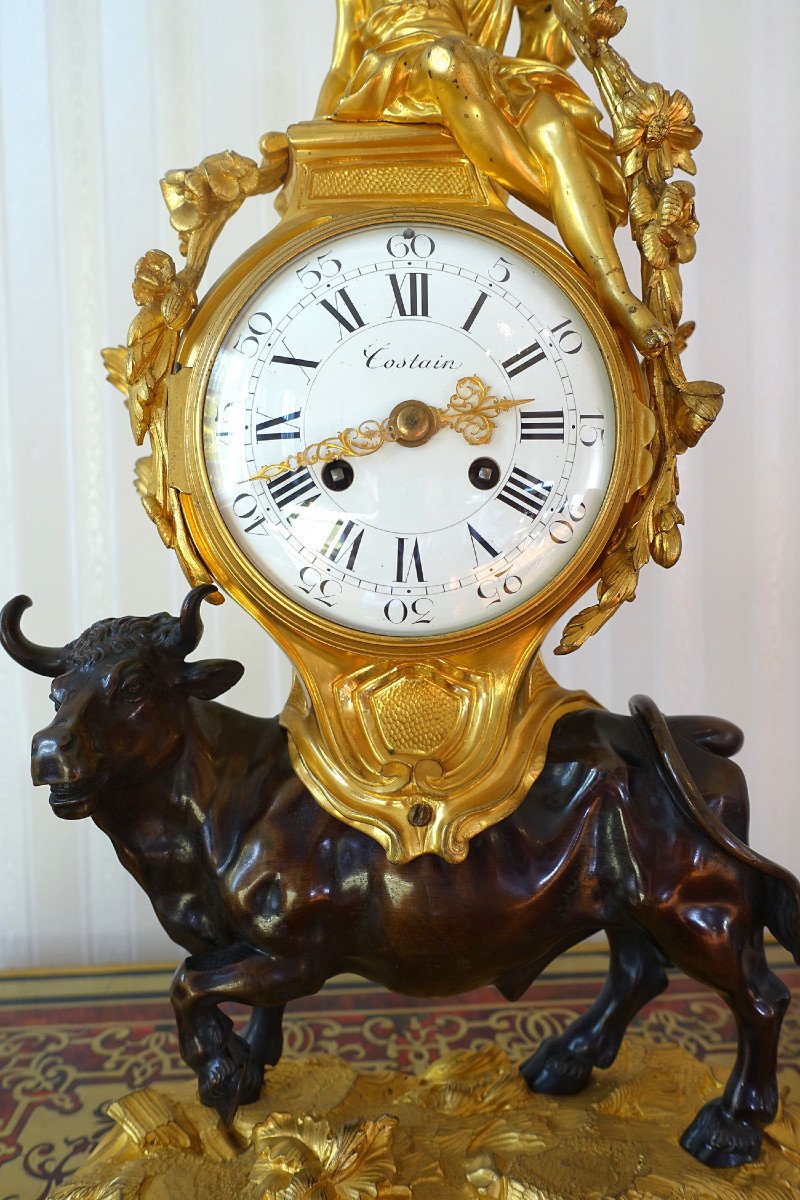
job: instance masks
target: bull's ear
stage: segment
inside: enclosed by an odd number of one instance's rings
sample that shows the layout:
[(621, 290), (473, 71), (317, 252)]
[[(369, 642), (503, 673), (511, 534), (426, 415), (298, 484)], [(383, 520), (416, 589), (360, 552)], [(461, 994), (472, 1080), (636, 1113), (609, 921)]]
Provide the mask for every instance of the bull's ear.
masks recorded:
[(241, 679), (244, 673), (244, 668), (242, 664), (233, 660), (221, 659), (214, 659), (184, 664), (182, 676), (182, 686), (189, 695), (208, 700), (213, 699), (229, 690)]

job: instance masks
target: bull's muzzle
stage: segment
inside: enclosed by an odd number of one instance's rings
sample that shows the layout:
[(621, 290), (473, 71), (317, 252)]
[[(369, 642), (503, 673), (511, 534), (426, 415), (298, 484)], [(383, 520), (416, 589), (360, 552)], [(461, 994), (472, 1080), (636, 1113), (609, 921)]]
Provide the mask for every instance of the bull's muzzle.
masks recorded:
[(99, 790), (106, 781), (106, 777), (98, 773), (92, 756), (87, 755), (74, 728), (64, 722), (55, 722), (34, 736), (31, 753), (31, 774), (34, 785), (51, 787), (50, 804), (56, 814), (66, 819), (76, 819), (90, 815), (94, 808)]

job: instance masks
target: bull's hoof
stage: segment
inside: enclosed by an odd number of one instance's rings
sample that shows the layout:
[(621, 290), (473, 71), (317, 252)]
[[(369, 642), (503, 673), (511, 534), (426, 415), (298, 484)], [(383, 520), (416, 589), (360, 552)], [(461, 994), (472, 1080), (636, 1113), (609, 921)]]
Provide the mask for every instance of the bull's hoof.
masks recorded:
[(727, 1168), (740, 1166), (757, 1160), (761, 1149), (762, 1133), (752, 1122), (734, 1117), (725, 1111), (721, 1100), (714, 1100), (705, 1105), (681, 1137), (681, 1146), (704, 1164), (716, 1168)]
[[(198, 1074), (200, 1101), (215, 1110), (226, 1128), (230, 1128), (240, 1105), (249, 1102), (243, 1095), (248, 1079), (248, 1069), (250, 1052), (247, 1043), (235, 1034), (230, 1033), (220, 1051), (203, 1065)], [(261, 1081), (259, 1077), (258, 1088), (260, 1092)]]
[(592, 1063), (566, 1048), (559, 1045), (560, 1038), (552, 1037), (544, 1041), (534, 1055), (521, 1065), (520, 1072), (531, 1091), (556, 1095), (574, 1095), (585, 1089), (591, 1079), (593, 1067)]

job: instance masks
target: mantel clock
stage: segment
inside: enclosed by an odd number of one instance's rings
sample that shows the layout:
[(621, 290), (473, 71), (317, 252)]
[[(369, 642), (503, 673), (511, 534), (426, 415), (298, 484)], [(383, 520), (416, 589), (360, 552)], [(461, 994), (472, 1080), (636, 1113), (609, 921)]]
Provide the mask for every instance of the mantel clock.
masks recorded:
[[(11, 598), (0, 612), (0, 644), (22, 667), (51, 679), (56, 715), (32, 740), (31, 773), (62, 818), (93, 818), (147, 894), (164, 929), (188, 953), (170, 987), (181, 1056), (196, 1076), (203, 1109), (149, 1087), (112, 1106), (116, 1123), (81, 1177), (81, 1195), (142, 1194), (158, 1174), (161, 1193), (207, 1186), (217, 1195), (434, 1197), (552, 1195), (765, 1196), (764, 1182), (797, 1190), (797, 1114), (778, 1105), (777, 1042), (790, 993), (765, 961), (765, 927), (800, 962), (800, 881), (747, 845), (749, 807), (736, 726), (715, 717), (663, 716), (646, 696), (633, 697), (628, 718), (558, 686), (539, 661), (544, 635), (593, 584), (597, 599), (566, 621), (557, 652), (573, 652), (633, 596), (646, 562), (672, 567), (681, 550), (677, 460), (716, 419), (723, 389), (686, 379), (680, 267), (695, 254), (694, 188), (675, 171), (693, 172), (699, 135), (687, 97), (641, 81), (611, 45), (626, 12), (610, 0), (339, 0), (334, 55), (314, 119), (262, 138), (260, 163), (227, 150), (161, 181), (186, 265), (155, 249), (137, 263), (133, 293), (139, 309), (125, 345), (104, 353), (111, 378), (125, 393), (135, 438), (151, 450), (137, 465), (137, 486), (147, 512), (193, 585), (178, 616), (104, 618), (62, 647), (33, 644), (20, 629), (28, 597)], [(346, 1082), (335, 1060), (278, 1070), (285, 1006), (348, 971), (412, 997), (455, 996), (490, 985), (512, 1002), (566, 949), (604, 930), (609, 937), (609, 976), (597, 999), (515, 1069), (491, 1048), (442, 1060), (424, 1080)], [(722, 995), (737, 1029), (737, 1059), (724, 1088), (676, 1051), (643, 1081), (619, 1074), (562, 1115), (551, 1097), (578, 1094), (614, 1062), (631, 1019), (665, 988), (670, 963)], [(191, 659), (202, 637), (201, 606), (223, 589), (290, 654), (296, 675), (279, 724), (217, 703), (244, 671), (231, 659)], [(280, 221), (199, 299), (198, 290), (217, 234), (249, 196), (276, 191)], [(613, 236), (627, 219), (641, 257), (642, 298), (627, 280)], [(566, 69), (576, 53), (594, 76), (613, 131)], [(666, 1095), (679, 1137), (698, 1164), (661, 1158)], [(607, 1121), (656, 1113), (658, 1146), (627, 1126), (620, 1138)], [(561, 245), (510, 211), (512, 195), (555, 225)], [(503, 54), (513, 13), (520, 13), (520, 52)], [(224, 1006), (239, 1002), (252, 1013), (238, 1031)], [(712, 1183), (705, 1168), (743, 1169)]]
[[(105, 352), (111, 378), (125, 391), (137, 442), (149, 434), (153, 452), (138, 464), (138, 486), (147, 510), (193, 584), (214, 581), (254, 616), (294, 661), (295, 681), (282, 716), (296, 772), (325, 809), (379, 840), (394, 863), (432, 851), (455, 863), (466, 856), (471, 838), (515, 809), (542, 768), (552, 727), (561, 715), (594, 703), (555, 684), (537, 657), (547, 630), (592, 584), (599, 600), (567, 624), (559, 651), (573, 651), (635, 593), (638, 571), (650, 557), (669, 567), (679, 555), (676, 460), (717, 415), (722, 389), (685, 381), (679, 358), (689, 328), (681, 325), (680, 264), (692, 256), (696, 229), (692, 185), (671, 180), (676, 168), (694, 170), (690, 151), (700, 140), (687, 98), (641, 82), (608, 43), (624, 22), (624, 11), (606, 2), (525, 3), (448, 0), (413, 3), (340, 0), (334, 57), (315, 119), (262, 139), (260, 164), (228, 151), (165, 177), (162, 189), (187, 262), (180, 272), (167, 254), (151, 250), (137, 265), (133, 292), (140, 307), (125, 348)], [(246, 197), (278, 188), (279, 224), (231, 266), (198, 305), (197, 290), (214, 238)], [(614, 246), (613, 228), (629, 214), (643, 263), (644, 303), (630, 290)], [(592, 70), (613, 121), (614, 141), (600, 130), (598, 112), (566, 71), (575, 50)], [(510, 193), (555, 222), (563, 247), (510, 211)], [(502, 54), (514, 9), (520, 11), (522, 44), (515, 59)]]

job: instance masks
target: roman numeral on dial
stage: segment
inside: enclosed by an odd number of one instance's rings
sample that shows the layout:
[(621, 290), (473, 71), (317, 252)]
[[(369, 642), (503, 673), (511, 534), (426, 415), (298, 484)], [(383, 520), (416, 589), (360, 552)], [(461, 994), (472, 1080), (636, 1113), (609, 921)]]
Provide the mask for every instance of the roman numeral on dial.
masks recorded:
[(470, 524), (467, 527), (471, 541), (476, 564), (476, 567), (480, 565), (478, 557), (478, 547), (492, 559), (496, 558), (500, 552)]
[(357, 527), (354, 521), (337, 520), (334, 525), (321, 549), (321, 553), (332, 561), (337, 562), (347, 554), (345, 565), (347, 570), (353, 571), (364, 533), (364, 529), (360, 528), (356, 534), (352, 536)]
[(412, 570), (414, 571), (418, 582), (425, 582), (418, 541), (414, 540), (413, 547), (409, 552), (407, 548), (408, 539), (404, 537), (397, 537), (396, 582), (400, 583), (409, 581)]
[(553, 485), (549, 482), (545, 482), (516, 466), (512, 471), (507, 483), (496, 498), (531, 519), (537, 518), (548, 499)]
[(353, 333), (356, 328), (364, 327), (365, 323), (345, 288), (341, 288), (335, 294), (339, 299), (344, 307), (348, 310), (349, 316), (340, 311), (337, 302), (326, 298), (321, 301), (321, 306), (331, 314), (347, 332)]
[(565, 419), (563, 410), (521, 410), (521, 440), (564, 441), (565, 433)]
[(299, 439), (300, 435), (299, 428), (291, 423), (300, 418), (300, 410), (278, 417), (264, 420), (256, 423), (256, 441)]
[(462, 327), (466, 332), (470, 331), (484, 304), (488, 298), (488, 293), (481, 291), (479, 296)]
[(546, 359), (546, 353), (538, 342), (534, 342), (533, 344), (508, 358), (502, 364), (510, 378), (515, 376)]
[(307, 506), (319, 499), (321, 495), (313, 478), (306, 467), (295, 471), (287, 471), (268, 482), (269, 491), (276, 505), (281, 511), (290, 506)]
[(316, 369), (319, 365), (319, 361), (296, 357), (291, 355), (282, 355), (274, 354), (271, 362), (303, 368), (309, 368)]
[(399, 279), (395, 273), (390, 273), (389, 278), (395, 300), (395, 304), (398, 314), (402, 317), (410, 316), (415, 317), (420, 316), (429, 317), (429, 274), (422, 272), (410, 272)]

